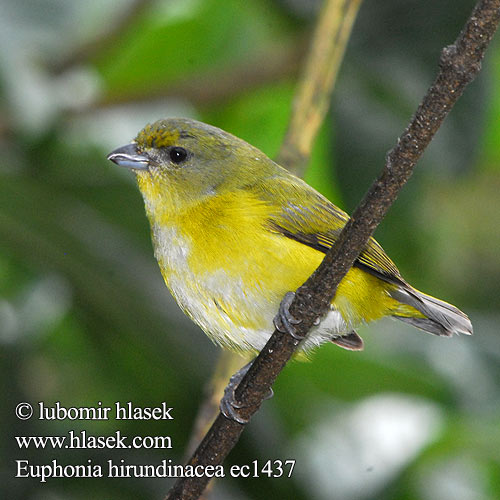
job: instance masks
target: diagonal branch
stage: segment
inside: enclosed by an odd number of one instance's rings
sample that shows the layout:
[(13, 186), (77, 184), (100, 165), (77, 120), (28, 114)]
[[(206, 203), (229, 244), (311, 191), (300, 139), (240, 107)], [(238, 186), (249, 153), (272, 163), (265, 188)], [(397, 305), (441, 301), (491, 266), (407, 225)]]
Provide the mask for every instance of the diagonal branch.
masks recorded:
[[(464, 28), (454, 44), (443, 49), (440, 61), (440, 69), (436, 79), (425, 96), (407, 128), (399, 138), (395, 147), (388, 153), (384, 168), (379, 178), (375, 181), (319, 267), (297, 292), (290, 309), (291, 314), (302, 321), (297, 327), (297, 334), (305, 335), (312, 326), (316, 318), (326, 312), (335, 294), (336, 288), (353, 263), (411, 175), (416, 163), (451, 109), (465, 89), (478, 73), (487, 47), (498, 26), (500, 15), (500, 0), (479, 0)], [(239, 413), (245, 418), (250, 418), (258, 409), (279, 373), (293, 354), (299, 343), (290, 336), (276, 330), (237, 388), (236, 397), (244, 406)], [(219, 415), (188, 464), (193, 465), (220, 465), (238, 440), (245, 426)], [(204, 476), (200, 478), (180, 478), (168, 494), (168, 499), (197, 499), (210, 479)]]

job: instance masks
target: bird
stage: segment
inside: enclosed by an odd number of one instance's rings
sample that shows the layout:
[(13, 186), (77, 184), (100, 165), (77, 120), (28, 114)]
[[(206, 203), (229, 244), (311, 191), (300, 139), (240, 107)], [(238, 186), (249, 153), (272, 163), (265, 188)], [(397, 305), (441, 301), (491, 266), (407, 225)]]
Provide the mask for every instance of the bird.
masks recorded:
[[(350, 217), (312, 187), (279, 165), (254, 146), (219, 128), (188, 118), (168, 118), (146, 125), (130, 143), (111, 152), (108, 159), (133, 171), (144, 200), (145, 210), (150, 223), (154, 253), (167, 286), (180, 307), (215, 343), (244, 355), (259, 352), (271, 336), (275, 317), (284, 296), (299, 287), (317, 267)], [(467, 315), (453, 305), (417, 290), (404, 279), (396, 266), (375, 239), (371, 238), (340, 284), (327, 312), (301, 341), (298, 348), (303, 354), (327, 341), (354, 352), (363, 349), (364, 344), (356, 329), (362, 325), (386, 317), (394, 318), (431, 334), (447, 337), (457, 334), (472, 335), (473, 327)]]

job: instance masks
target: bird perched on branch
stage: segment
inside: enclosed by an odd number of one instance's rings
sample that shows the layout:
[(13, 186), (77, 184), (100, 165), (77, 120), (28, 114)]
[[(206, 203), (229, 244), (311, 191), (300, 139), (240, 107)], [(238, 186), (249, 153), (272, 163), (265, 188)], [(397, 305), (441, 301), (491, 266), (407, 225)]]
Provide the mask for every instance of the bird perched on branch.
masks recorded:
[[(135, 172), (151, 226), (154, 249), (165, 282), (181, 308), (214, 341), (224, 347), (241, 352), (261, 350), (271, 335), (274, 318), (285, 294), (298, 288), (317, 267), (348, 219), (348, 215), (303, 181), (275, 163), (259, 150), (242, 140), (220, 129), (190, 119), (164, 119), (145, 127), (131, 143), (112, 152), (107, 158)], [(372, 238), (339, 285), (329, 312), (310, 332), (299, 346), (305, 351), (328, 340), (345, 349), (361, 350), (364, 343), (355, 330), (357, 326), (387, 316), (403, 321), (432, 334), (448, 337), (455, 333), (472, 334), (472, 326), (467, 316), (454, 306), (418, 291), (405, 281), (395, 265), (376, 241)]]

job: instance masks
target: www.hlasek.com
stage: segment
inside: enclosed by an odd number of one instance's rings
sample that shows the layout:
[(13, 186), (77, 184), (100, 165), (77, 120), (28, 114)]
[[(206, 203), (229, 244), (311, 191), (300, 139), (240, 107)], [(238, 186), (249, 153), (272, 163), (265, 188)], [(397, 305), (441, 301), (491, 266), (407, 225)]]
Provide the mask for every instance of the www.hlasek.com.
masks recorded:
[(20, 449), (34, 448), (41, 449), (51, 448), (54, 449), (138, 449), (142, 448), (149, 449), (172, 449), (172, 441), (170, 436), (136, 436), (130, 438), (121, 434), (120, 430), (115, 431), (114, 435), (102, 436), (98, 436), (90, 435), (84, 430), (77, 432), (70, 430), (66, 436), (14, 436)]
[[(91, 458), (82, 464), (63, 464), (54, 459), (44, 464), (34, 464), (27, 460), (16, 460), (16, 478), (35, 478), (43, 483), (52, 478), (97, 478), (104, 477), (123, 478), (128, 477), (167, 478), (190, 477), (225, 477), (227, 472), (231, 477), (251, 478), (264, 477), (291, 477), (295, 464), (295, 460), (269, 460), (262, 462), (255, 460), (250, 464), (230, 466), (226, 468), (222, 465), (181, 465), (173, 463), (170, 459), (163, 460), (158, 464), (131, 464), (121, 460), (104, 460), (100, 463), (95, 463)], [(18, 404), (15, 410), (16, 416), (21, 420), (27, 420), (35, 416), (40, 420), (165, 420), (174, 420), (173, 409), (164, 402), (155, 407), (139, 407), (130, 402), (122, 404), (118, 402), (111, 406), (103, 406), (100, 401), (95, 407), (66, 407), (57, 402), (52, 406), (48, 406), (41, 402), (34, 406), (26, 402)], [(19, 450), (32, 448), (39, 449), (172, 449), (172, 440), (170, 436), (125, 436), (118, 430), (110, 435), (93, 435), (84, 430), (76, 431), (71, 430), (64, 436), (14, 436)]]

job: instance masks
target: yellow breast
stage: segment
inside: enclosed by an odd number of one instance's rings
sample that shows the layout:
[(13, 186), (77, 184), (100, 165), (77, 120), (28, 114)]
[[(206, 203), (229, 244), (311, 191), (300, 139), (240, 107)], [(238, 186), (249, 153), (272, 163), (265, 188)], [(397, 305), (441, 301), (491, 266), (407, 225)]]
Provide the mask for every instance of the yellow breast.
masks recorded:
[[(145, 206), (154, 205), (154, 209), (147, 210), (151, 223), (156, 256), (167, 285), (183, 310), (215, 341), (228, 347), (241, 350), (262, 348), (273, 329), (272, 320), (285, 293), (297, 289), (318, 266), (324, 254), (308, 246), (269, 230), (266, 223), (276, 208), (259, 200), (246, 190), (210, 196), (180, 211), (161, 210), (154, 198), (155, 193), (150, 192)], [(376, 319), (384, 315), (393, 300), (386, 293), (387, 284), (357, 268), (353, 268), (340, 284), (333, 306), (341, 313), (329, 327), (343, 333), (361, 322)]]

